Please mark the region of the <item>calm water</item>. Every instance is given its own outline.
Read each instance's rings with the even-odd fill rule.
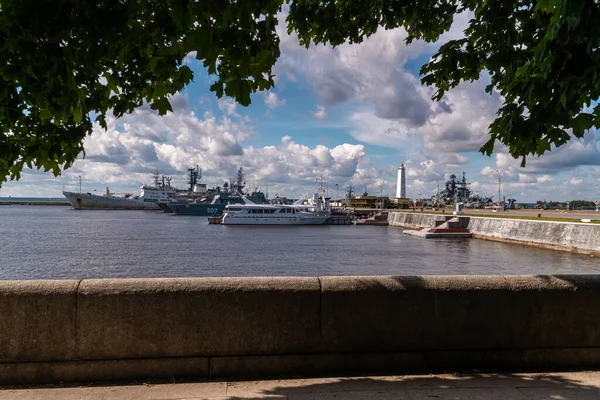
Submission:
[[[206,217],[172,216],[158,212],[144,211],[78,211],[65,207],[0,206],[0,279],[59,279],[127,277],[278,276],[440,274],[553,274],[564,273],[593,274],[600,273],[600,262],[592,257],[482,240],[444,240],[424,239],[403,235],[400,228],[390,227],[323,226],[311,227],[237,227],[208,225]]]

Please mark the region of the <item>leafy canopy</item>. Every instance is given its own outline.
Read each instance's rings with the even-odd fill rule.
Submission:
[[[181,90],[193,80],[193,74],[185,59],[192,52],[216,78],[211,90],[220,98],[224,93],[244,105],[249,105],[251,93],[273,87],[272,67],[279,57],[279,39],[276,33],[277,15],[288,0],[47,0],[0,0],[0,181],[19,178],[23,166],[43,168],[58,175],[62,168],[68,168],[83,149],[83,140],[92,130],[93,119],[106,128],[105,117],[111,110],[117,118],[147,102],[162,115],[171,109],[167,96]],[[325,43],[335,45],[360,42],[381,28],[405,27],[409,43],[414,40],[436,41],[451,25],[455,15],[467,12],[471,17],[464,39],[447,42],[421,71],[423,83],[437,88],[433,99],[440,100],[447,91],[463,81],[477,80],[485,70],[491,79],[486,91],[497,90],[503,97],[504,103],[490,129],[490,139],[481,149],[486,155],[491,155],[496,140],[506,145],[515,158],[541,154],[568,141],[572,135],[582,138],[584,131],[600,124],[600,107],[589,108],[600,95],[599,65],[600,9],[594,0],[463,0],[295,0],[289,5],[288,30],[297,33],[302,44]]]

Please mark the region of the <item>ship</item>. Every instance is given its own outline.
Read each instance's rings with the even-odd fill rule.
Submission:
[[[212,200],[216,193],[216,189],[207,189],[207,185],[197,181],[202,178],[202,171],[197,165],[196,168],[188,168],[188,189],[186,190],[179,191],[173,196],[165,200],[157,202],[157,206],[165,213],[173,213],[175,207],[194,203],[199,203],[203,204],[208,203]]]
[[[140,185],[140,195],[126,194],[122,196],[116,196],[113,192],[112,194],[107,186],[105,195],[78,192],[63,191],[63,194],[69,202],[73,209],[96,209],[119,210],[159,210],[157,203],[163,201],[168,201],[175,196],[178,190],[170,186],[171,178],[159,175],[157,170],[153,175],[154,181],[154,185]]]
[[[162,211],[168,210],[176,215],[185,215],[206,216],[221,215],[224,211],[226,206],[230,204],[262,204],[267,203],[266,195],[257,188],[251,193],[247,195],[244,191],[245,184],[243,170],[240,166],[236,178],[224,183],[222,188],[218,187],[213,191],[209,191],[210,195],[203,198],[174,201],[169,202],[165,205],[161,204]]]

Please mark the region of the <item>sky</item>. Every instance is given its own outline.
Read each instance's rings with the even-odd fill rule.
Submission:
[[[461,178],[463,171],[475,194],[497,198],[499,175],[501,179],[501,196],[523,202],[542,200],[600,200],[600,135],[594,131],[538,158],[529,158],[525,168],[508,154],[504,146],[497,144],[491,158],[478,152],[489,136],[488,128],[501,104],[500,95],[485,93],[486,77],[476,82],[463,83],[447,93],[440,102],[431,101],[433,90],[420,84],[418,71],[445,41],[461,37],[468,21],[466,14],[457,16],[451,29],[434,44],[419,42],[405,45],[406,32],[402,29],[381,30],[363,43],[353,45],[300,47],[296,35],[287,35],[282,14],[279,28],[281,56],[274,68],[275,85],[271,90],[253,94],[251,106],[243,107],[226,97],[219,99],[208,89],[214,79],[191,54],[186,61],[195,73],[194,81],[182,92],[170,98],[174,112],[160,117],[146,105],[119,119],[109,118],[107,131],[97,126],[85,142],[85,158],[82,154],[72,167],[56,178],[49,172],[25,169],[19,182],[4,183],[0,189],[0,197],[61,197],[62,190],[78,190],[79,175],[85,192],[104,192],[107,186],[114,193],[138,193],[140,183],[151,183],[153,171],[172,177],[173,186],[185,188],[188,168],[198,165],[202,170],[202,181],[210,187],[219,186],[234,176],[237,169],[243,167],[248,188],[268,191],[269,198],[276,195],[296,198],[317,188],[317,180],[322,175],[331,197],[342,197],[351,185],[359,193],[395,196],[397,169],[401,162],[407,167],[407,197],[432,197],[452,173]]]

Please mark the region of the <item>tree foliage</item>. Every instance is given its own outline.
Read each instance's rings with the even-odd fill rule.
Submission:
[[[486,70],[491,81],[485,90],[491,93],[495,89],[503,98],[503,104],[490,128],[490,138],[480,151],[491,156],[496,139],[507,146],[511,155],[521,159],[524,166],[527,155],[538,155],[566,143],[573,136],[581,138],[586,130],[600,125],[600,106],[589,109],[600,96],[600,50],[600,7],[597,1],[591,0],[418,0],[408,1],[386,0],[338,0],[327,3],[313,0],[298,0],[291,4],[290,29],[298,31],[301,40],[307,47],[310,42],[340,44],[345,42],[358,43],[374,33],[382,26],[388,29],[404,27],[408,34],[408,42],[415,40],[436,41],[443,32],[448,31],[456,14],[465,13],[472,16],[464,38],[446,42],[421,70],[423,83],[437,88],[433,99],[440,100],[446,92],[461,82],[478,80]]]
[[[61,169],[69,167],[82,150],[83,138],[92,131],[92,117],[106,128],[105,118],[110,110],[118,118],[147,102],[162,115],[171,109],[167,97],[184,88],[194,78],[185,57],[192,52],[217,79],[210,89],[220,97],[224,94],[234,97],[242,105],[249,105],[251,92],[273,86],[271,68],[279,56],[279,41],[275,31],[277,21],[275,17],[281,6],[279,0],[205,1],[163,0],[47,0],[0,0],[0,183],[8,177],[17,179],[24,165],[41,167],[59,174]]]
[[[278,13],[288,0],[47,0],[0,0],[0,183],[8,178],[17,179],[24,165],[52,170],[56,174],[70,166],[82,150],[83,139],[91,132],[94,119],[104,127],[108,111],[119,117],[147,102],[162,115],[171,109],[167,96],[183,89],[194,77],[185,61],[190,52],[216,77],[211,89],[219,98],[225,94],[248,106],[252,92],[269,89],[273,84],[272,67],[279,56],[279,39],[275,31]],[[540,0],[329,0],[295,0],[289,5],[288,30],[297,32],[301,42],[307,46],[311,43],[359,43],[379,29],[406,28],[409,42],[416,40],[435,41],[448,30],[457,14],[468,13],[471,17],[464,39],[449,41],[421,70],[423,83],[435,87],[437,100],[462,81],[477,80],[486,70],[489,75],[488,91],[497,90],[503,97],[504,103],[490,129],[490,140],[481,148],[484,153],[491,155],[496,140],[506,145],[515,158],[541,154],[568,141],[571,135],[582,138],[584,131],[600,124],[599,108],[587,109],[600,95],[598,48],[600,12],[596,1]]]

